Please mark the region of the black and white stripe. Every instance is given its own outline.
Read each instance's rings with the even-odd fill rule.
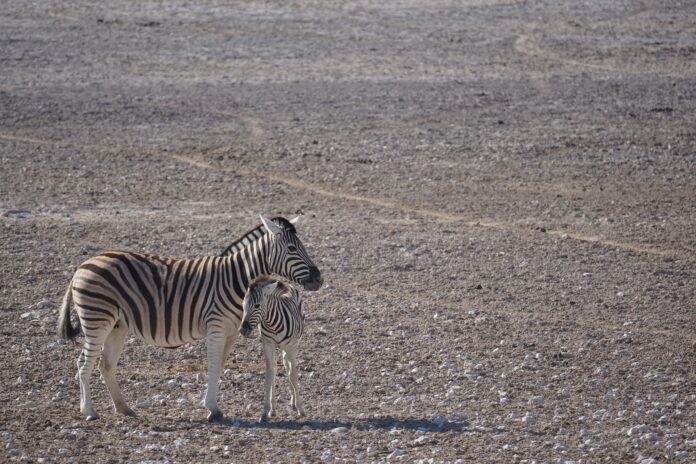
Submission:
[[[89,378],[97,359],[101,355],[100,370],[117,412],[124,414],[134,414],[124,401],[115,379],[115,368],[129,330],[150,345],[172,348],[206,337],[208,364],[208,386],[204,403],[210,412],[208,420],[220,420],[223,416],[217,404],[217,385],[223,363],[236,339],[243,316],[243,300],[250,283],[259,275],[277,274],[298,284],[311,291],[319,289],[323,282],[320,274],[297,236],[293,221],[281,220],[277,223],[261,217],[267,232],[229,256],[214,256],[198,259],[176,259],[131,252],[108,252],[89,259],[78,268],[65,295],[60,314],[59,331],[65,338],[74,338],[81,329],[85,336],[84,346],[77,363],[81,390],[81,410],[90,420],[98,417],[91,404]],[[70,324],[70,307],[73,300],[80,323],[76,328]]]
[[[276,416],[276,399],[273,393],[273,388],[276,371],[275,352],[277,348],[281,351],[286,371],[289,375],[291,390],[291,405],[301,418],[304,413],[298,393],[297,364],[296,358],[299,341],[304,329],[304,317],[302,313],[302,302],[299,291],[292,286],[266,276],[259,276],[250,284],[243,302],[244,315],[240,333],[248,338],[258,326],[261,336],[266,364],[264,409],[260,421],[267,421],[268,417]]]

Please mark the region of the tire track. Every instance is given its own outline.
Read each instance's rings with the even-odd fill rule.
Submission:
[[[538,234],[527,226],[522,226],[509,223],[470,217],[465,215],[438,211],[433,209],[413,207],[382,198],[355,194],[339,190],[334,187],[320,185],[295,178],[249,170],[242,167],[229,168],[218,166],[185,154],[165,153],[151,150],[151,155],[169,159],[201,169],[222,172],[229,172],[244,176],[264,179],[327,198],[336,199],[419,216],[426,219],[432,219],[443,222],[455,222],[468,227],[482,227],[490,229],[510,232],[520,235]],[[553,237],[600,245],[621,250],[664,257],[693,259],[693,255],[687,251],[662,248],[631,242],[626,242],[607,239],[598,235],[590,235],[569,231],[547,230],[546,234]],[[98,149],[112,151],[117,150],[122,151],[125,147],[78,143],[69,141],[55,141],[20,135],[0,133],[0,140],[34,144]],[[212,155],[227,149],[227,147],[211,151]]]
[[[525,34],[520,34],[515,39],[513,43],[513,49],[517,52],[524,55],[547,61],[554,62],[573,67],[588,68],[592,70],[607,72],[620,75],[628,73],[637,74],[644,74],[663,77],[674,78],[686,78],[691,76],[684,73],[646,69],[635,69],[631,67],[620,68],[609,65],[598,64],[575,60],[563,57],[558,54],[547,49],[543,49],[531,43],[530,37]],[[693,67],[689,66],[687,69],[689,73],[693,71]]]
[[[438,211],[426,208],[417,208],[381,198],[354,194],[319,185],[298,179],[272,174],[265,174],[240,168],[227,168],[215,166],[209,163],[184,155],[171,154],[170,157],[178,161],[192,165],[202,169],[214,170],[264,178],[282,184],[318,195],[333,199],[339,199],[420,216],[444,222],[456,222],[469,227],[481,227],[517,233],[531,234],[536,233],[525,227],[497,221],[477,219],[468,216]],[[547,234],[551,236],[610,247],[628,251],[666,257],[693,258],[689,253],[677,250],[660,248],[643,244],[606,239],[597,235],[588,235],[574,232],[553,230],[547,230]]]

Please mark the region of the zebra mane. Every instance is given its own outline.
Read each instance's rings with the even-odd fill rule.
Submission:
[[[263,224],[260,225],[244,234],[244,235],[232,243],[222,252],[220,256],[229,256],[235,254],[243,248],[257,240],[267,231]],[[296,233],[295,226],[282,216],[272,218],[272,221],[287,230],[291,231],[292,233]]]

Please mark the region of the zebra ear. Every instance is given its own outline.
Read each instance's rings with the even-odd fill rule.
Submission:
[[[278,283],[276,282],[274,282],[270,284],[265,286],[263,290],[266,295],[270,294],[274,291],[275,291],[278,285]]]
[[[271,220],[266,218],[262,215],[259,215],[262,222],[267,231],[275,235],[279,235],[282,233],[282,229],[276,224]]]
[[[296,225],[300,218],[301,218],[302,214],[300,214],[295,217],[295,218],[289,220],[290,223],[294,225]]]

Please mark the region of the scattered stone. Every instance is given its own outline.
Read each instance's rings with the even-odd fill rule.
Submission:
[[[544,401],[544,396],[540,395],[538,396],[534,396],[529,400],[529,404],[533,406],[539,406],[543,405]]]
[[[646,424],[640,424],[642,425],[637,425],[632,427],[628,429],[627,434],[629,436],[633,436],[635,435],[648,433],[652,431],[652,429],[650,425]]]
[[[525,416],[521,419],[526,425],[531,426],[535,425],[537,421],[537,417],[532,414],[528,412],[527,412]]]
[[[400,450],[396,449],[390,453],[387,457],[388,461],[390,459],[394,459],[399,457],[403,454]]]
[[[441,427],[447,423],[447,421],[444,417],[438,416],[431,420],[432,423],[438,427]]]
[[[325,450],[323,454],[322,455],[322,460],[326,461],[330,461],[334,460],[334,453],[330,450]]]
[[[349,430],[348,427],[342,426],[334,428],[329,431],[333,434],[339,434],[347,432]]]
[[[420,446],[426,443],[428,440],[427,436],[423,435],[421,435],[413,441],[413,445],[416,446]]]

